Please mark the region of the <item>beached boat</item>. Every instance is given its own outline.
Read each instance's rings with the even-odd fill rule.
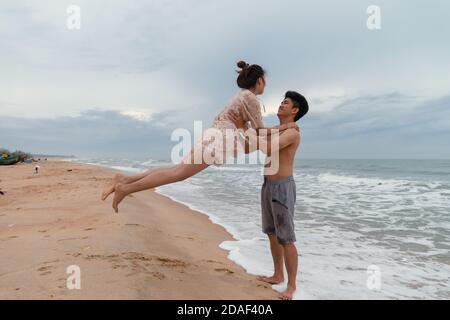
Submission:
[[[20,161],[18,157],[9,156],[7,157],[0,157],[0,165],[12,165]]]

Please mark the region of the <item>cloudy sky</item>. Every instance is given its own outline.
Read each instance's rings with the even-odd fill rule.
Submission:
[[[206,126],[237,91],[235,65],[239,59],[262,65],[268,72],[266,93],[260,98],[266,107],[265,124],[276,124],[275,112],[286,90],[298,90],[310,101],[310,112],[300,123],[303,139],[299,157],[310,158],[450,158],[450,41],[450,3],[446,1],[351,0],[335,1],[193,0],[139,1],[103,0],[39,1],[11,0],[0,3],[0,146],[39,153],[72,154],[85,157],[134,155],[151,158],[169,158],[171,148],[177,143],[170,141],[170,133],[177,128],[193,129],[193,120],[202,120]],[[368,6],[374,4],[381,8],[381,30],[368,30],[366,23]],[[67,29],[67,8],[73,4],[81,8],[81,29]]]

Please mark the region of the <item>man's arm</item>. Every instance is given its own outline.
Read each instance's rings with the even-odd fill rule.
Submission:
[[[268,156],[271,156],[271,154],[287,147],[294,143],[296,143],[300,138],[299,132],[295,129],[291,128],[282,132],[281,134],[277,135],[268,136],[267,139],[261,138],[258,144],[258,149],[260,150]]]

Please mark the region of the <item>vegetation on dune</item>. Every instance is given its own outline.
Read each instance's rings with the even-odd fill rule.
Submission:
[[[19,162],[22,162],[28,159],[32,159],[33,158],[31,154],[20,150],[17,150],[13,152],[10,152],[8,149],[0,148],[0,159],[4,159],[12,157],[14,158],[18,158]]]

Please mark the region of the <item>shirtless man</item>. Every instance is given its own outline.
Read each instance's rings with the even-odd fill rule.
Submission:
[[[266,143],[261,144],[257,147],[269,157],[275,152],[278,152],[278,170],[276,174],[269,175],[266,171],[270,164],[266,162],[264,181],[261,192],[262,224],[262,231],[268,235],[274,266],[274,274],[270,276],[260,276],[260,280],[273,284],[278,284],[284,282],[283,259],[286,267],[288,278],[287,289],[280,294],[280,299],[291,300],[296,289],[296,279],[298,264],[298,254],[294,243],[296,240],[293,216],[296,199],[296,188],[293,176],[293,170],[295,155],[300,143],[300,132],[294,128],[286,130],[279,135],[272,135]],[[293,91],[288,91],[278,110],[277,115],[280,121],[280,125],[294,123],[305,115],[309,108],[306,99],[298,93]],[[240,122],[239,127],[244,128]]]

